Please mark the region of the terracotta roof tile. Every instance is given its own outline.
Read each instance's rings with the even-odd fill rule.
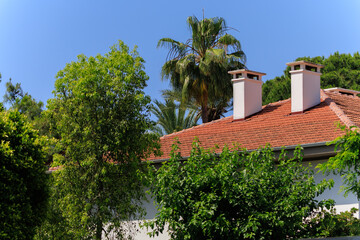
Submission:
[[[195,137],[198,137],[203,147],[207,148],[211,148],[218,144],[219,148],[219,153],[224,145],[230,146],[234,143],[239,143],[243,147],[250,149],[255,149],[260,146],[264,146],[269,143],[273,147],[277,147],[302,144],[332,141],[337,137],[343,134],[336,126],[337,121],[348,126],[355,125],[360,126],[360,98],[341,94],[340,93],[324,92],[321,89],[321,103],[301,114],[290,114],[291,110],[291,103],[290,99],[269,104],[263,107],[262,111],[242,121],[233,121],[233,117],[227,117],[178,132],[161,137],[161,150],[164,154],[160,157],[156,157],[152,156],[149,160],[162,159],[169,159],[172,144],[177,137],[181,143],[180,147],[182,156],[186,157],[190,155],[191,147]]]
[[[360,98],[356,96],[350,95],[342,94],[338,92],[327,92],[326,94],[330,97],[343,112],[345,117],[346,116],[349,120],[347,121],[351,121],[351,125],[355,125],[360,126]]]

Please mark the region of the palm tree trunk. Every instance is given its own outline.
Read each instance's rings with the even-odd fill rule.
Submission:
[[[202,106],[201,109],[201,113],[202,123],[206,123],[209,122],[208,107],[206,106]]]

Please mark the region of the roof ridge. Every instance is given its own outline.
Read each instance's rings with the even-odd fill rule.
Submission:
[[[320,94],[321,98],[329,107],[337,116],[348,128],[352,126],[356,126],[356,124],[349,119],[349,118],[339,106],[327,95],[323,89],[320,89]]]
[[[164,139],[165,138],[174,136],[184,132],[190,131],[190,130],[199,128],[213,124],[220,121],[225,121],[223,120],[228,119],[234,116],[232,115],[228,117],[226,117],[209,122],[200,124],[201,125],[194,126],[190,128],[184,129],[180,131],[175,132],[170,134],[165,135],[161,137],[160,138],[160,139]]]
[[[273,106],[287,102],[291,100],[291,98],[287,98],[289,99],[280,100],[276,102],[268,103],[269,104],[262,106],[264,107],[269,106]]]

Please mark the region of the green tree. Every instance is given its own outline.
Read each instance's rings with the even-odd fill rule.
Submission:
[[[27,117],[29,121],[33,121],[38,118],[40,117],[41,113],[43,110],[43,105],[44,105],[42,101],[36,101],[28,92],[24,93],[20,83],[13,84],[10,79],[6,84],[6,92],[4,98],[4,103],[9,103],[10,105],[10,109],[18,110],[19,112],[23,114]]]
[[[157,118],[157,124],[154,128],[154,131],[161,135],[171,134],[171,133],[175,132],[195,126],[196,126],[199,116],[197,109],[189,109],[175,103],[174,100],[166,99],[164,104],[155,99],[155,106],[152,107],[151,111]]]
[[[338,87],[356,90],[360,90],[360,55],[358,51],[352,55],[350,54],[341,54],[338,52],[333,53],[327,58],[322,56],[312,57],[305,57],[297,58],[296,61],[304,60],[315,63],[324,65],[321,78],[321,87],[325,89],[327,88]],[[284,71],[283,75],[267,81],[263,85],[263,104],[267,104],[273,102],[290,98],[291,92],[290,67],[287,67]]]
[[[195,142],[190,156],[185,162],[178,152],[178,146],[174,145],[170,160],[166,162],[156,172],[155,168],[151,180],[151,191],[157,203],[158,212],[154,221],[145,224],[153,229],[152,235],[154,236],[163,231],[167,223],[172,239],[286,239],[297,236],[303,227],[302,222],[304,218],[310,215],[312,211],[318,207],[318,203],[314,198],[320,194],[333,183],[324,181],[320,184],[315,184],[312,171],[308,168],[301,165],[302,156],[299,147],[295,152],[293,158],[288,158],[283,150],[278,160],[270,147],[247,153],[246,149],[229,149],[225,147],[221,154],[216,154],[212,151],[206,151],[200,147],[198,142]]]
[[[60,136],[59,147],[64,151],[55,157],[53,166],[60,166],[59,170],[53,173],[58,198],[56,202],[59,208],[71,227],[70,234],[75,235],[77,239],[100,239],[111,232],[121,239],[125,233],[126,220],[133,219],[143,214],[142,201],[144,197],[144,191],[138,173],[146,170],[146,165],[141,163],[157,146],[157,135],[146,132],[152,124],[148,117],[150,106],[150,98],[144,94],[143,89],[146,85],[147,76],[143,70],[144,60],[140,57],[135,49],[130,52],[128,47],[120,41],[106,55],[93,57],[78,56],[78,61],[67,64],[65,68],[58,72],[55,83],[54,98],[48,101],[48,108],[56,122],[55,127]]]
[[[16,83],[15,86],[11,81],[11,77],[8,82],[6,84],[6,92],[4,96],[4,102],[7,103],[13,104],[16,100],[16,99],[20,98],[24,96],[23,89],[22,91],[21,85],[20,83]]]
[[[0,239],[32,239],[35,233],[35,227],[41,224],[46,211],[47,191],[47,182],[44,147],[45,143],[45,139],[39,137],[37,131],[33,130],[31,126],[23,115],[16,111],[2,111],[0,114]]]
[[[201,111],[201,118],[204,123],[220,118],[221,114],[227,106],[232,97],[231,77],[227,72],[234,69],[243,68],[245,63],[245,55],[241,48],[240,41],[233,36],[227,33],[229,29],[226,24],[224,19],[218,17],[200,20],[194,17],[188,17],[187,22],[192,34],[192,38],[183,43],[169,38],[163,38],[159,40],[158,47],[165,47],[169,48],[169,52],[167,60],[162,68],[162,79],[169,79],[174,90],[182,92],[182,98],[183,102],[188,98],[194,98]]]

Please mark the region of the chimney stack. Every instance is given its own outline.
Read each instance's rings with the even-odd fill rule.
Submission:
[[[291,67],[290,75],[291,73],[291,113],[301,113],[310,108],[320,103],[320,78],[321,74],[320,69],[323,68],[323,65],[316,64],[304,61],[297,61],[286,64]]]
[[[233,120],[242,120],[249,116],[258,112],[262,110],[262,76],[267,75],[264,73],[257,72],[244,69],[239,70],[229,71],[228,73],[233,75],[232,81],[233,85]]]

